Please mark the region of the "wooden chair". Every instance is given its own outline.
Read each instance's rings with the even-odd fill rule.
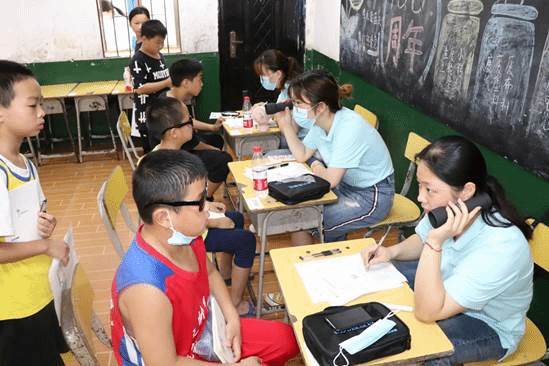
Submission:
[[[370,227],[365,236],[370,236],[374,231],[381,230],[385,230],[385,235],[394,227],[411,226],[415,225],[418,220],[421,216],[421,212],[417,204],[409,198],[407,196],[410,187],[415,177],[416,166],[415,155],[428,145],[429,141],[413,132],[409,132],[408,138],[404,153],[404,156],[410,161],[404,182],[400,193],[395,193],[392,206],[390,211],[384,219],[378,223]]]
[[[546,353],[547,349],[546,343],[542,334],[533,322],[527,318],[526,321],[526,332],[517,349],[513,354],[501,362],[494,360],[479,362],[468,363],[464,366],[487,366],[491,365],[504,366],[509,366],[528,365],[540,361]],[[542,223],[538,223],[535,228],[533,237],[530,241],[532,256],[535,263],[546,271],[549,271],[549,227]]]
[[[117,122],[117,132],[123,148],[123,156],[126,156],[133,171],[134,170],[140,158],[136,148],[131,137],[131,127],[129,121],[125,112],[121,111],[120,115]]]
[[[126,205],[125,206],[124,200],[129,191],[123,171],[120,166],[116,166],[106,181],[102,184],[97,196],[97,201],[100,215],[104,224],[105,228],[114,247],[121,259],[124,256],[125,252],[116,229],[116,220],[120,212],[126,224],[131,231],[135,233],[137,230],[137,226],[132,219]]]
[[[378,129],[378,124],[379,126],[378,120],[376,115],[367,109],[358,104],[356,104],[354,108],[354,111],[359,114],[369,123],[376,129]]]

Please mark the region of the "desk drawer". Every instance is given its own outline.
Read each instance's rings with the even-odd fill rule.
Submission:
[[[259,234],[261,234],[262,227],[258,223],[264,220],[268,220],[267,225],[267,235],[272,235],[298,231],[316,228],[318,228],[322,221],[322,216],[323,206],[312,206],[300,208],[289,209],[278,211],[274,211],[255,215],[251,215],[252,222],[257,229]]]
[[[84,97],[78,97],[76,100],[77,105],[80,112],[99,111],[106,109],[107,102],[105,96],[86,96]]]
[[[42,105],[43,108],[46,114],[59,114],[64,113],[64,110],[62,101],[58,99],[44,99]]]

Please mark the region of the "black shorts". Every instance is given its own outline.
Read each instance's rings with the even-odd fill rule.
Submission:
[[[5,320],[0,321],[0,366],[51,366],[64,365],[60,354],[69,350],[64,340],[56,315],[53,300],[37,313],[25,318]]]

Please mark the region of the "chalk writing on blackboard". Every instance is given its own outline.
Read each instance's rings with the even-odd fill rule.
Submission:
[[[422,85],[425,80],[434,61],[438,39],[438,35],[441,19],[441,0],[427,2],[423,0],[385,0],[382,21],[382,52],[381,56],[383,71],[387,79],[399,78],[397,83],[407,85]]]
[[[479,0],[453,0],[448,3],[448,13],[443,19],[437,54],[433,80],[434,84],[434,90],[433,97],[438,98],[443,97],[453,103],[462,103],[466,102],[479,30],[480,20],[477,16],[483,11],[483,3]]]
[[[511,129],[521,124],[527,93],[534,46],[535,26],[531,21],[536,19],[538,14],[536,8],[527,5],[515,4],[493,4],[490,17],[484,31],[477,68],[476,81],[471,103],[472,118],[490,124],[508,124]]]

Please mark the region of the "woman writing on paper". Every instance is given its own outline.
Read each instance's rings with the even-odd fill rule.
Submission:
[[[310,165],[313,173],[329,181],[338,198],[337,203],[324,206],[324,236],[326,241],[344,240],[347,232],[368,227],[382,220],[390,210],[394,194],[393,166],[387,147],[378,132],[358,114],[340,105],[340,97],[349,95],[353,87],[349,85],[340,88],[333,76],[323,71],[309,71],[300,75],[290,83],[289,92],[294,107],[291,113],[288,109],[278,114],[278,123],[287,141],[292,154],[299,162],[305,162],[318,152],[323,163],[315,159]],[[292,235],[293,245],[308,244],[313,241],[309,232],[302,232]],[[292,120],[309,130],[302,142],[292,126]]]
[[[368,248],[362,251],[366,265],[392,260],[396,267],[407,277],[415,295],[415,314],[418,319],[427,322],[437,321],[454,346],[454,354],[444,358],[428,361],[426,365],[455,365],[467,362],[501,358],[513,353],[525,331],[525,319],[532,297],[532,283],[533,265],[527,240],[531,237],[532,231],[505,197],[504,191],[496,179],[488,175],[485,161],[479,149],[467,139],[457,136],[446,136],[433,142],[417,155],[417,178],[419,186],[418,200],[427,213],[439,207],[445,207],[448,218],[442,226],[434,228],[426,215],[417,225],[415,234],[395,246],[379,248],[371,260],[367,261],[374,249]],[[492,202],[488,209],[478,207],[468,210],[464,202],[483,193],[488,193]]]

